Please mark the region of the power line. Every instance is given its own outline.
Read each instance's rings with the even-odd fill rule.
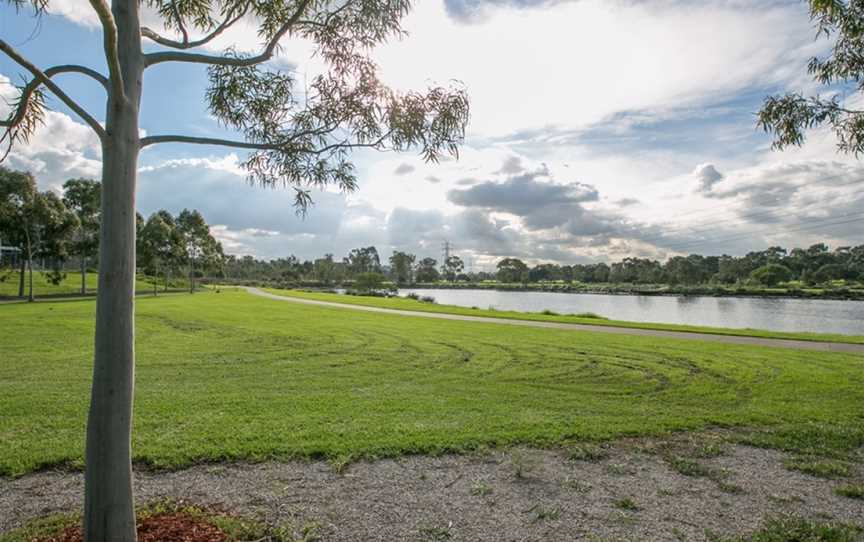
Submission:
[[[818,186],[825,184],[829,184],[835,180],[848,176],[848,174],[837,174],[818,180],[806,184],[806,187]],[[846,182],[833,185],[832,188],[838,188],[864,182],[864,181],[861,177]],[[679,218],[705,212],[702,210],[695,210],[676,214],[675,218]],[[721,215],[732,210],[730,209],[720,211],[710,212],[705,216]],[[803,184],[796,184],[795,186],[802,189],[805,185]],[[665,217],[656,217],[660,219]]]
[[[812,222],[817,222],[815,225],[795,228],[784,228],[782,233],[788,233],[839,225],[857,222],[864,220],[864,212],[857,212],[830,218],[828,222],[820,224],[818,222],[826,220],[824,217],[815,221],[810,220],[797,223],[800,224],[809,224]],[[666,247],[668,249],[677,252],[690,249],[693,247],[715,244],[714,245],[736,240],[744,239],[755,234],[774,232],[774,228],[744,233],[734,235],[726,238],[712,239],[704,239]],[[855,216],[858,218],[834,222],[829,222],[838,218]]]

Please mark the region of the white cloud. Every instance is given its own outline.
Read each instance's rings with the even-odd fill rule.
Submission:
[[[101,178],[101,146],[98,138],[88,126],[74,120],[64,113],[49,110],[45,112],[44,124],[39,127],[26,145],[19,144],[14,146],[7,160],[7,167],[31,172],[37,179],[42,188],[57,188],[67,179],[80,177]],[[17,98],[18,92],[9,79],[0,73],[0,117],[6,118],[11,112],[10,103]]]
[[[405,40],[389,44],[376,53],[387,80],[398,88],[418,88],[431,81],[463,80],[472,99],[472,131],[482,134],[500,134],[548,126],[586,126],[619,111],[665,108],[696,104],[757,84],[770,84],[800,77],[808,58],[825,43],[815,43],[805,4],[764,5],[699,2],[616,2],[585,0],[529,10],[500,8],[480,24],[464,25],[449,18],[441,2],[420,2],[405,23],[411,35]]]

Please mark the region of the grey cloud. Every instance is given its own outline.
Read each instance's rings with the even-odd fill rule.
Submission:
[[[693,174],[697,182],[697,192],[700,192],[711,197],[714,186],[723,180],[724,176],[718,171],[713,164],[704,164],[697,166]]]
[[[313,193],[314,204],[309,210],[305,218],[298,216],[293,205],[294,195],[291,189],[252,187],[243,177],[235,172],[214,167],[209,162],[190,160],[172,162],[156,168],[144,168],[139,175],[139,187],[137,197],[137,209],[145,215],[164,208],[175,214],[184,208],[197,208],[203,213],[209,223],[226,225],[229,229],[239,231],[251,228],[262,231],[276,231],[286,234],[333,234],[338,233],[346,210],[346,200],[344,195],[325,191]]]
[[[620,207],[627,207],[641,203],[639,199],[633,198],[622,198],[615,201],[616,204]]]
[[[517,156],[511,156],[506,159],[499,170],[494,173],[498,174],[511,175],[515,175],[521,173],[525,171],[521,158]]]
[[[422,248],[427,248],[438,243],[445,238],[445,222],[444,215],[438,210],[414,210],[403,208],[394,208],[387,220],[387,231],[390,244],[400,250]]]
[[[557,0],[445,0],[445,7],[448,14],[451,18],[463,23],[477,23],[481,22],[486,18],[489,8],[504,7],[527,8],[540,7],[557,3]]]
[[[442,182],[440,178],[433,176],[430,175],[425,178],[426,181],[431,183],[434,184],[438,184]]]
[[[524,217],[551,209],[556,215],[561,213],[561,205],[595,201],[599,200],[599,194],[594,186],[576,182],[568,184],[538,181],[535,174],[531,173],[510,178],[502,183],[484,182],[465,190],[452,190],[448,192],[448,200],[463,207],[474,207],[506,212]]]
[[[394,170],[394,174],[399,176],[406,175],[415,171],[415,167],[411,165],[406,163],[402,163]]]

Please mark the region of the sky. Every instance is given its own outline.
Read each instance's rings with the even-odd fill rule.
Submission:
[[[405,91],[459,80],[469,92],[472,116],[459,158],[430,165],[416,153],[362,151],[354,154],[360,188],[351,194],[328,191],[313,193],[315,203],[304,219],[295,213],[293,191],[249,185],[242,167],[243,153],[232,149],[174,144],[149,147],[141,154],[136,206],[144,216],[163,208],[175,213],[185,208],[199,208],[228,253],[269,259],[294,255],[308,260],[331,252],[339,259],[354,247],[375,245],[384,259],[395,249],[440,259],[442,242],[449,241],[471,270],[491,270],[502,257],[567,264],[617,260],[630,256],[664,259],[675,254],[740,254],[774,245],[803,246],[823,241],[833,246],[864,244],[864,168],[856,157],[838,154],[833,135],[826,129],[813,130],[803,148],[774,152],[770,137],[757,129],[755,116],[765,96],[788,91],[823,92],[806,76],[807,61],[829,51],[830,42],[817,38],[804,2],[772,0],[429,0],[418,2],[403,23],[409,34],[372,51],[385,83]],[[0,35],[39,67],[72,62],[105,71],[100,31],[88,0],[53,0],[49,16],[38,19],[0,4]],[[100,178],[100,151],[97,137],[63,105],[54,100],[46,122],[29,144],[15,148],[4,165],[33,172],[42,188],[57,190],[68,177]],[[175,133],[216,136],[227,133],[208,112],[204,98],[207,82],[204,68],[162,64],[145,75],[141,128],[146,134]],[[308,43],[286,39],[271,66],[307,80],[326,68]],[[58,77],[57,82],[100,121],[104,119],[104,97],[99,86],[71,74]],[[209,46],[215,51],[231,47],[253,52],[261,46],[249,20]],[[13,100],[24,71],[5,58],[0,59],[0,97]],[[839,96],[849,104],[859,99],[855,94]],[[154,15],[144,13],[145,23],[154,24]],[[0,115],[10,107],[0,101]]]

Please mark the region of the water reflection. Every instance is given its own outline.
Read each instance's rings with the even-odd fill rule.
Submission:
[[[573,294],[534,292],[506,292],[486,290],[400,290],[400,296],[413,291],[434,297],[438,303],[474,307],[535,312],[549,310],[562,314],[591,312],[613,319],[633,321],[740,328],[751,328],[781,331],[805,331],[864,335],[864,301],[816,300],[764,298],[729,298],[686,296],[639,296],[592,294]]]

